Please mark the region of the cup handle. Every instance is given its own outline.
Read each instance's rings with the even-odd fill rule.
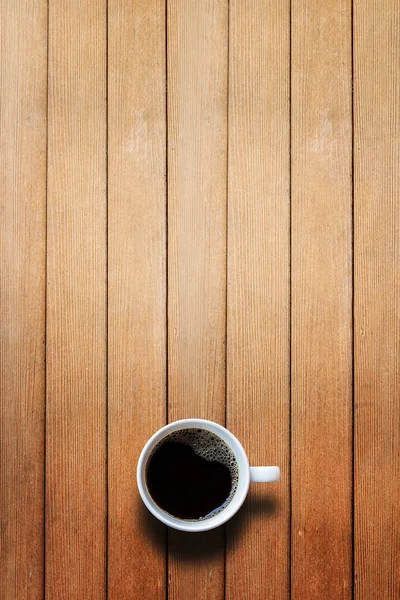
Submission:
[[[250,467],[250,482],[274,482],[280,480],[280,468],[276,466],[266,466],[262,467]]]

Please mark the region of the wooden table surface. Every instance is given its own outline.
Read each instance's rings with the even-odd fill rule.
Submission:
[[[399,600],[400,587],[400,2],[394,0],[166,0],[0,0],[1,26],[1,212],[0,221],[1,275],[0,600],[187,600]],[[196,536],[166,530],[149,515],[139,499],[135,478],[138,455],[147,438],[167,421],[198,416],[224,424],[240,438],[253,464],[278,464],[282,472],[281,483],[253,486],[243,510],[224,528]]]

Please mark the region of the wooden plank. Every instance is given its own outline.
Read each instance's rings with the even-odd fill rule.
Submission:
[[[201,417],[224,423],[225,417],[225,340],[226,318],[226,205],[227,161],[227,63],[228,9],[227,0],[187,1],[169,0],[167,4],[168,117],[168,363],[169,421],[187,417]],[[192,598],[217,600],[224,597],[224,534],[222,530],[206,534],[193,536],[169,532],[169,597],[174,600]]]
[[[0,318],[1,326],[0,349],[0,596],[3,600],[42,599],[44,562],[44,435],[45,317],[46,171],[47,91],[47,3],[41,0],[37,2],[6,0],[0,3],[0,199]]]
[[[81,598],[98,600],[105,597],[106,503],[106,4],[105,0],[49,0],[49,101],[48,158],[47,383],[46,460],[46,598]]]
[[[108,583],[110,600],[134,598],[164,599],[166,595],[166,529],[150,515],[141,500],[136,485],[136,466],[141,449],[149,437],[166,422],[166,128],[165,1],[136,0],[130,3],[123,0],[111,0],[108,10],[109,20],[108,88],[109,92],[109,205],[108,244],[109,256],[108,299],[109,458],[108,462],[109,520]]]
[[[292,5],[292,355],[292,599],[350,599],[352,594],[352,428],[352,249],[352,193],[351,172],[352,158],[351,75],[351,0],[302,0]]]
[[[354,5],[354,265],[355,272],[354,305],[355,431],[355,598],[368,600],[378,598],[393,600],[400,595],[400,536],[399,513],[400,483],[400,414],[399,409],[400,387],[399,369],[400,353],[400,216],[400,145],[400,67],[397,52],[400,42],[400,4],[394,0],[384,0],[378,4],[369,0]]]
[[[227,529],[226,599],[289,598],[290,525],[289,356],[289,254],[290,114],[289,110],[290,2],[252,0],[238,1],[230,2],[229,58],[228,273],[228,352],[227,425],[242,442],[253,465],[279,464],[283,473],[279,485],[252,485],[246,505]]]

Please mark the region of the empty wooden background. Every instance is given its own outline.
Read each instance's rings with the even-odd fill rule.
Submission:
[[[1,600],[142,600],[262,600],[397,600],[400,593],[400,3],[391,0],[0,0],[1,319],[0,594]],[[253,486],[243,510],[223,529],[193,536],[164,529],[143,508],[134,482],[137,457],[148,436],[168,421],[190,416],[205,417],[227,425],[242,441],[253,464],[280,464],[281,483]]]

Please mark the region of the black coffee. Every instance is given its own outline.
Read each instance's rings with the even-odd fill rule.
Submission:
[[[161,509],[173,516],[185,520],[197,520],[209,518],[221,511],[230,501],[237,487],[238,479],[238,466],[233,452],[223,440],[213,433],[203,429],[187,428],[172,433],[161,440],[154,448],[148,460],[146,470],[146,482],[148,490],[154,501]]]

